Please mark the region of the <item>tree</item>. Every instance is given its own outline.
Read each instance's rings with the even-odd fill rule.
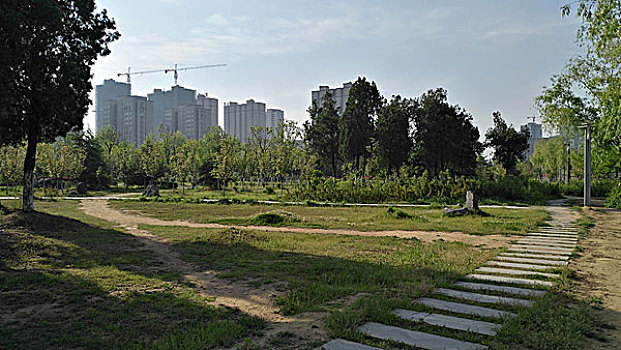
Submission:
[[[298,145],[296,140],[301,137],[301,132],[295,121],[287,121],[286,123],[279,125],[275,133],[274,142],[275,140],[275,165],[276,175],[280,180],[282,194],[284,190],[284,180],[286,176],[291,176],[294,168],[294,159]]]
[[[9,185],[14,185],[18,182],[20,178],[23,178],[23,165],[25,149],[21,146],[5,145],[7,146],[0,147],[0,177],[5,186],[5,189],[7,196],[9,192]]]
[[[379,159],[380,167],[387,167],[387,175],[390,176],[393,172],[397,172],[401,166],[407,159],[413,144],[410,135],[410,121],[413,117],[415,108],[413,100],[403,99],[399,96],[393,96],[391,101],[380,109],[377,122],[375,151]]]
[[[432,175],[436,176],[447,170],[456,175],[472,174],[476,166],[477,157],[482,151],[482,145],[479,141],[479,131],[472,123],[472,117],[458,105],[452,106],[448,104],[446,90],[439,88],[435,90],[430,90],[417,99],[417,107],[414,118],[414,159],[423,170],[428,170]]]
[[[55,180],[56,184],[56,190],[61,189],[61,182],[64,178],[75,179],[80,176],[84,169],[84,162],[87,154],[82,150],[73,147],[60,137],[55,143],[47,143],[41,144],[37,153],[37,173],[45,175]]]
[[[109,54],[108,44],[121,36],[115,29],[115,22],[108,17],[106,11],[96,12],[94,0],[42,0],[38,1],[4,0],[0,2],[0,40],[2,51],[0,58],[0,89],[2,93],[0,99],[0,144],[16,142],[26,139],[27,143],[24,165],[23,212],[34,211],[33,193],[37,143],[64,135],[73,129],[81,129],[89,104],[89,94],[91,90],[91,67],[98,56]]]
[[[323,101],[322,106],[317,106],[313,100],[313,106],[307,110],[310,116],[310,120],[304,123],[305,136],[305,141],[309,148],[309,150],[319,158],[321,164],[330,170],[332,176],[336,177],[338,173],[338,165],[340,161],[339,152],[339,115],[333,101],[331,92],[327,92]]]
[[[340,152],[342,157],[347,161],[353,163],[354,169],[357,171],[364,168],[364,164],[360,167],[360,159],[364,162],[369,155],[368,148],[371,144],[371,137],[373,136],[375,127],[374,123],[378,112],[383,103],[383,99],[378,90],[375,82],[369,82],[364,78],[359,77],[350,90],[348,99],[344,113],[340,121]]]
[[[500,112],[496,111],[493,114],[494,127],[487,130],[486,135],[486,147],[492,147],[494,151],[493,159],[501,164],[508,173],[514,173],[518,160],[523,160],[525,152],[528,148],[528,142],[529,134],[527,130],[524,132],[517,132],[512,125],[508,126],[501,116]]]
[[[154,186],[153,180],[155,180],[163,176],[166,168],[164,152],[162,145],[156,138],[153,132],[150,132],[143,143],[140,147],[140,162],[142,170],[149,181],[149,185]]]
[[[563,140],[559,137],[552,137],[554,138],[538,140],[535,144],[533,155],[532,155],[530,160],[534,167],[540,175],[545,175],[550,179],[555,178],[556,180],[560,179],[562,170],[564,166],[566,157],[566,149],[563,145]]]
[[[580,0],[578,5],[577,14],[582,20],[582,24],[577,33],[577,42],[587,52],[583,55],[575,56],[568,61],[564,72],[552,78],[553,84],[551,88],[545,88],[543,94],[538,100],[544,107],[549,106],[551,111],[560,106],[570,110],[583,104],[587,113],[581,114],[575,113],[579,118],[568,119],[575,125],[579,122],[589,122],[594,125],[594,152],[611,152],[611,159],[621,160],[621,42],[619,38],[619,29],[621,25],[621,0]],[[568,16],[575,1],[562,7],[562,16]],[[586,92],[586,98],[576,98],[571,91],[581,90]],[[621,161],[609,163],[617,174],[621,169]],[[553,100],[546,99],[548,96],[559,97]],[[544,113],[544,123],[546,118],[549,113]]]
[[[85,154],[84,171],[78,175],[77,180],[86,184],[89,189],[104,189],[109,187],[111,176],[111,171],[101,144],[99,143],[100,139],[94,136],[89,129],[88,131],[73,131],[68,133],[65,139],[71,147],[81,151]]]
[[[262,184],[265,184],[266,180],[272,177],[274,168],[274,152],[275,152],[273,131],[271,128],[261,127],[251,127],[251,135],[248,140],[247,145],[251,151],[255,161],[257,176],[261,178]]]
[[[224,196],[226,190],[227,184],[229,180],[233,179],[236,173],[236,161],[239,156],[240,146],[240,141],[232,136],[228,136],[221,140],[221,147],[218,153],[217,160],[217,165],[213,172],[215,176],[223,182],[222,190]]]

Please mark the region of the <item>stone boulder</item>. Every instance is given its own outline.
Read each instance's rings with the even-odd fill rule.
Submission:
[[[88,191],[86,186],[84,182],[79,182],[76,187],[76,192],[80,195],[84,195],[88,194]]]
[[[142,195],[146,197],[159,197],[160,195],[159,190],[154,183],[150,183],[145,190]]]

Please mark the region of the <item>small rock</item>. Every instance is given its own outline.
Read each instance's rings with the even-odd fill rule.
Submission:
[[[87,188],[84,182],[79,182],[76,187],[76,192],[81,195],[86,195],[88,192]]]

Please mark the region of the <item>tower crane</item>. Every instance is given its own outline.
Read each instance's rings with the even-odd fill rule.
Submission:
[[[131,72],[131,67],[128,67],[127,72],[118,73],[117,75],[118,77],[125,76],[127,77],[127,83],[131,83],[131,75],[140,75],[154,73],[158,73],[162,72],[167,74],[168,73],[173,72],[174,82],[175,86],[177,85],[178,77],[178,71],[184,71],[196,69],[209,68],[215,67],[226,66],[226,64],[216,64],[196,66],[182,68],[178,68],[178,64],[175,64],[174,68],[141,71],[135,72]]]

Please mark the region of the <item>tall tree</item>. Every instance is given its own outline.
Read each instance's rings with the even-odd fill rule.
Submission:
[[[446,90],[439,88],[435,90],[430,90],[417,99],[417,108],[414,120],[414,140],[415,144],[414,157],[422,169],[427,170],[435,176],[447,170],[454,174],[459,175],[471,174],[475,170],[477,157],[483,150],[482,144],[478,141],[479,137],[479,131],[472,123],[472,118],[467,112],[457,105],[453,106],[448,103]]]
[[[501,116],[500,112],[497,111],[493,113],[493,119],[494,127],[487,130],[485,135],[486,139],[485,145],[494,149],[493,159],[497,162],[501,164],[508,173],[514,172],[518,161],[523,159],[524,153],[528,148],[528,142],[529,134],[527,130],[518,132],[514,129],[512,125],[508,125]]]
[[[321,164],[330,169],[330,175],[336,177],[338,173],[338,165],[340,161],[339,152],[339,114],[333,102],[331,93],[327,92],[323,101],[322,106],[316,106],[313,101],[313,106],[307,110],[310,115],[310,120],[304,124],[305,136],[305,141],[311,152],[319,158]]]
[[[393,171],[397,172],[399,168],[407,159],[413,144],[410,135],[410,122],[413,118],[415,110],[415,106],[413,101],[407,99],[403,99],[399,96],[393,96],[391,101],[380,109],[377,121],[376,136],[376,153],[379,158],[380,166],[388,168],[387,175],[390,175]]]
[[[73,129],[81,129],[90,103],[89,96],[91,89],[91,67],[98,56],[109,54],[108,44],[120,36],[116,30],[114,21],[108,17],[106,11],[96,12],[95,0],[41,0],[37,1],[3,0],[0,4],[0,66],[0,122],[2,126],[0,133],[0,144],[26,140],[27,144],[24,166],[23,211],[34,211],[33,194],[37,143],[46,140],[51,141]]]
[[[340,152],[342,157],[347,161],[352,163],[355,170],[364,169],[364,165],[360,166],[361,158],[364,163],[369,154],[368,148],[371,146],[371,139],[374,134],[375,124],[375,119],[383,103],[383,99],[375,83],[359,77],[350,90],[344,113],[340,121]]]

